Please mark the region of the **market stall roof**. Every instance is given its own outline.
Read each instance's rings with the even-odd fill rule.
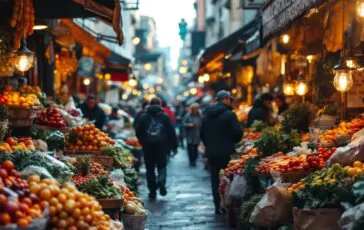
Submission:
[[[34,0],[34,4],[35,14],[36,18],[52,19],[69,18],[78,18],[97,17],[112,26],[117,36],[118,41],[120,45],[123,43],[122,22],[121,10],[120,1],[108,0]],[[9,16],[12,11],[12,7],[13,1],[9,0],[0,0],[0,10],[1,14],[5,14]]]
[[[261,24],[260,17],[256,17],[256,18],[246,25],[238,30],[227,37],[206,48],[200,57],[200,67],[207,67],[213,63],[220,60],[226,56],[226,54],[231,54],[231,52],[235,52],[244,48],[246,41],[259,31]]]
[[[108,63],[112,64],[123,65],[129,66],[131,64],[131,60],[118,54],[113,51],[111,51],[111,55],[108,60]]]
[[[157,52],[152,52],[150,53],[146,53],[136,54],[135,56],[135,60],[138,62],[144,63],[149,62],[156,62],[159,58],[161,55],[161,53]]]

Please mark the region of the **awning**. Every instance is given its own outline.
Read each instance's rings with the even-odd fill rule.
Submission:
[[[144,63],[151,62],[155,62],[160,58],[161,54],[162,53],[152,52],[150,53],[146,53],[136,54],[135,57],[135,61],[137,62]]]
[[[108,0],[35,0],[34,2],[35,14],[37,18],[55,19],[62,18],[78,18],[97,17],[101,19],[113,27],[118,39],[119,44],[120,46],[123,42],[124,37],[122,31],[122,21],[120,1]]]
[[[231,55],[231,54],[237,52],[235,51],[243,50],[248,39],[252,37],[256,32],[260,30],[260,25],[261,25],[259,16],[240,29],[233,33],[227,37],[208,47],[205,50],[200,57],[200,68],[204,67],[209,68],[209,66],[214,65],[213,63],[222,59],[227,55],[228,59]]]

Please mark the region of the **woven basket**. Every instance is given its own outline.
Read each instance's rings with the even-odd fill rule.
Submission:
[[[9,126],[14,127],[28,127],[33,125],[33,123],[34,119],[9,119]]]
[[[13,107],[9,107],[8,112],[9,121],[10,120],[27,119],[32,119],[36,118],[37,114],[37,112],[42,108],[27,108]]]
[[[124,225],[125,230],[143,230],[145,229],[145,225],[147,218],[147,216],[128,215],[121,215],[121,219]]]

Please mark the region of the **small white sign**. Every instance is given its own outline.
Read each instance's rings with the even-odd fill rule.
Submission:
[[[241,8],[246,9],[260,9],[262,5],[266,3],[268,1],[266,0],[240,0],[241,2]]]

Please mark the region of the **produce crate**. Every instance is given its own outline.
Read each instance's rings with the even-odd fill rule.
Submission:
[[[14,107],[9,107],[8,110],[8,116],[9,120],[16,120],[20,119],[21,120],[32,119],[36,118],[38,111],[42,109],[41,107],[28,108]]]
[[[124,225],[125,230],[143,230],[145,229],[145,225],[147,218],[147,216],[129,215],[123,215],[125,214],[121,215],[121,219]]]
[[[121,199],[98,199],[97,201],[99,202],[102,207],[103,211],[107,214],[113,219],[118,220],[120,220],[121,210],[123,204],[123,200]]]
[[[91,160],[100,164],[107,170],[111,170],[114,164],[114,161],[112,157],[107,156],[103,156],[93,155],[95,156],[91,156]]]
[[[304,178],[312,172],[310,171],[301,171],[285,173],[282,173],[272,170],[271,173],[273,177],[273,179],[276,183],[278,181],[282,183],[296,183],[300,181],[300,180]]]
[[[14,127],[29,127],[33,125],[33,123],[34,119],[9,119],[9,126]]]

